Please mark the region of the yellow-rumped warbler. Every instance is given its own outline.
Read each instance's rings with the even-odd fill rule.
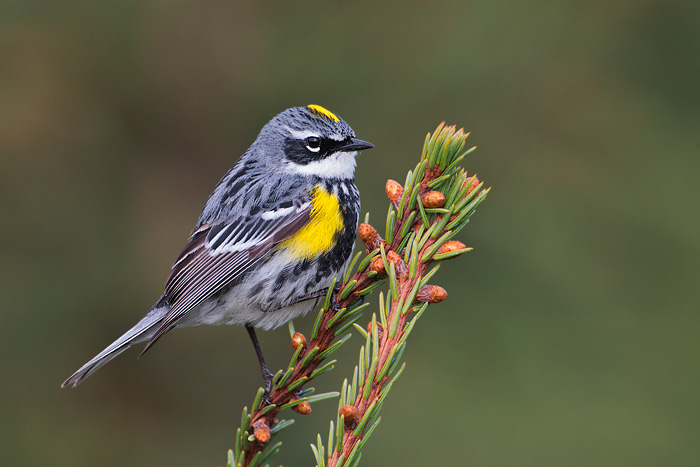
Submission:
[[[360,196],[354,181],[355,158],[360,150],[372,148],[372,144],[355,138],[355,133],[346,122],[320,105],[286,109],[265,125],[252,145],[217,185],[204,207],[192,236],[173,266],[161,298],[138,323],[62,383],[62,387],[79,384],[82,380],[135,343],[147,341],[143,353],[164,334],[172,329],[199,325],[242,324],[248,331],[258,357],[265,382],[265,390],[269,391],[272,376],[265,364],[253,328],[272,329],[308,312],[326,292],[332,279],[346,270],[354,245],[360,209]]]

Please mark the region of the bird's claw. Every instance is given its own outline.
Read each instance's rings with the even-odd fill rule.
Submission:
[[[274,405],[270,397],[271,392],[272,388],[272,382],[274,375],[266,368],[264,369],[268,371],[263,371],[263,377],[264,383],[263,390],[264,388],[263,400],[266,405]]]
[[[267,406],[274,405],[274,404],[270,398],[270,394],[269,390],[266,390],[263,395],[263,399],[262,397],[265,406]]]

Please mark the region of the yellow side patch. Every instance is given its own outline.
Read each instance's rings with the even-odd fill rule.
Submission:
[[[334,245],[335,236],[344,229],[343,221],[340,211],[338,197],[328,192],[318,184],[313,190],[311,220],[295,234],[279,244],[279,250],[286,250],[296,259],[311,259],[330,250]]]
[[[325,108],[321,106],[312,104],[307,106],[312,112],[313,113],[322,115],[336,122],[340,120],[337,116]]]

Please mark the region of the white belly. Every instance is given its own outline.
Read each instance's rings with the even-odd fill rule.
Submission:
[[[223,293],[209,299],[186,314],[176,327],[188,327],[201,325],[246,324],[267,330],[281,326],[291,320],[304,315],[316,306],[319,299],[316,297],[300,301],[301,297],[310,293],[322,291],[329,286],[333,276],[323,278],[317,284],[315,277],[317,267],[313,266],[295,276],[291,276],[280,285],[278,278],[284,272],[284,268],[291,263],[284,253],[279,253],[268,261],[254,266],[242,281]],[[315,283],[314,287],[306,291],[298,285]],[[338,271],[338,275],[345,271]]]

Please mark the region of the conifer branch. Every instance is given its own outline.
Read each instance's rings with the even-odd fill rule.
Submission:
[[[292,424],[293,420],[277,420],[278,413],[290,408],[301,414],[310,414],[312,403],[340,395],[338,418],[331,425],[326,450],[320,436],[312,447],[318,467],[354,466],[359,462],[362,447],[379,423],[381,408],[388,393],[403,369],[401,359],[409,334],[429,304],[443,301],[448,294],[442,287],[428,284],[440,265],[431,268],[432,263],[452,258],[471,250],[460,242],[452,239],[466,224],[476,208],[489,193],[475,175],[470,177],[457,165],[473,148],[463,151],[467,134],[453,126],[446,127],[443,122],[432,135],[427,135],[420,161],[414,171],[410,171],[403,186],[392,180],[387,181],[386,191],[391,203],[387,217],[385,239],[367,221],[359,226],[358,235],[365,245],[367,253],[360,262],[361,252],[355,257],[339,288],[332,283],[314,323],[309,341],[289,323],[294,351],[288,369],[277,371],[268,400],[264,402],[262,387],[257,393],[250,413],[244,408],[234,450],[229,451],[229,466],[264,466],[279,450],[280,442],[270,446],[270,441],[278,432]],[[313,388],[303,389],[307,383],[333,368],[332,354],[350,338],[350,333],[335,339],[351,327],[355,327],[365,339],[352,379],[343,383],[340,393],[313,395]],[[356,323],[367,306],[362,299],[387,280],[390,289],[379,297],[379,320],[375,312],[366,329]],[[349,276],[356,263],[355,273]]]

